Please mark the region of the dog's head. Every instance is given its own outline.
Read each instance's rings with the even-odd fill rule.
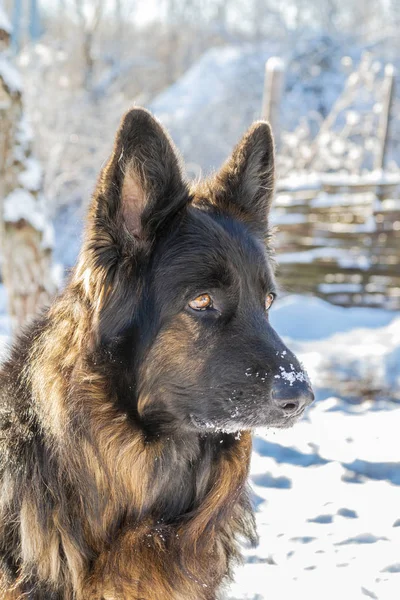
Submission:
[[[145,110],[133,109],[123,119],[110,160],[101,173],[90,212],[87,235],[75,278],[93,315],[92,359],[114,377],[120,407],[148,430],[156,433],[181,428],[199,431],[222,430],[230,432],[262,426],[284,427],[293,424],[314,398],[307,377],[298,361],[269,324],[269,310],[276,296],[273,266],[268,247],[268,215],[273,194],[274,172],[274,147],[269,124],[256,122],[245,135],[219,173],[205,182],[190,189],[183,179],[177,154],[167,134],[156,120]]]

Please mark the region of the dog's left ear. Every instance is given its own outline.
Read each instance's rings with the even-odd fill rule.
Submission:
[[[253,124],[236,147],[232,154],[212,181],[212,202],[219,208],[246,222],[256,230],[266,231],[268,221],[268,216],[274,192],[274,144],[271,129],[268,123],[264,121],[259,121]]]

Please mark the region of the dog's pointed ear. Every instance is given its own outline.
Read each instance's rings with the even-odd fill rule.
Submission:
[[[159,226],[170,216],[176,213],[188,200],[187,187],[183,180],[179,156],[168,134],[157,120],[146,109],[134,108],[125,115],[116,136],[113,152],[100,176],[95,196],[95,215],[98,225],[110,224],[117,226],[119,235],[125,230],[138,242],[148,241],[156,232]]]
[[[75,272],[74,279],[93,309],[93,349],[101,342],[110,342],[131,324],[139,294],[134,290],[140,285],[137,277],[139,261],[145,260],[154,240],[173,218],[189,201],[188,185],[183,180],[179,157],[167,133],[156,119],[145,109],[134,108],[125,115],[116,136],[112,154],[100,174],[89,211],[86,235]]]
[[[274,190],[274,143],[271,129],[268,123],[264,121],[258,121],[252,125],[235,148],[231,156],[216,175],[212,183],[212,201],[220,210],[232,213],[238,218],[248,223],[257,230],[266,230],[268,223],[268,215],[272,201]]]

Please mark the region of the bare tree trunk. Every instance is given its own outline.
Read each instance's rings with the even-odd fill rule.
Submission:
[[[8,61],[4,31],[0,31],[0,78],[0,245],[2,258],[1,267],[3,282],[7,291],[9,306],[9,312],[14,330],[22,326],[35,314],[39,307],[48,302],[55,291],[55,287],[51,270],[51,226],[45,217],[43,197],[41,193],[41,171],[39,163],[31,156],[31,136],[23,114],[21,87],[19,75]]]
[[[21,44],[22,14],[23,8],[22,4],[22,0],[14,0],[13,7],[12,21],[13,29],[12,42],[13,50],[16,55],[19,52]]]
[[[41,37],[42,33],[42,29],[40,9],[38,0],[30,0],[29,30],[30,39],[35,42]]]
[[[93,55],[93,48],[95,39],[95,35],[100,24],[103,14],[103,0],[97,0],[91,3],[86,6],[84,0],[75,0],[75,10],[80,24],[82,35],[82,54],[84,66],[84,72],[83,85],[88,92],[92,92],[93,86],[93,80],[95,61]],[[92,8],[92,14],[88,15],[84,8]]]

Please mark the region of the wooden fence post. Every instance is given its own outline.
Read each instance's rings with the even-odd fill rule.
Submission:
[[[276,147],[279,147],[280,139],[280,109],[284,80],[285,68],[283,60],[278,57],[272,57],[266,62],[265,69],[265,76],[262,109],[261,118],[270,122],[275,140]]]
[[[382,103],[382,109],[378,129],[378,141],[379,145],[375,160],[374,168],[382,170],[385,168],[389,133],[391,112],[394,95],[394,85],[395,69],[392,64],[387,64],[385,68],[384,89],[384,97]]]

